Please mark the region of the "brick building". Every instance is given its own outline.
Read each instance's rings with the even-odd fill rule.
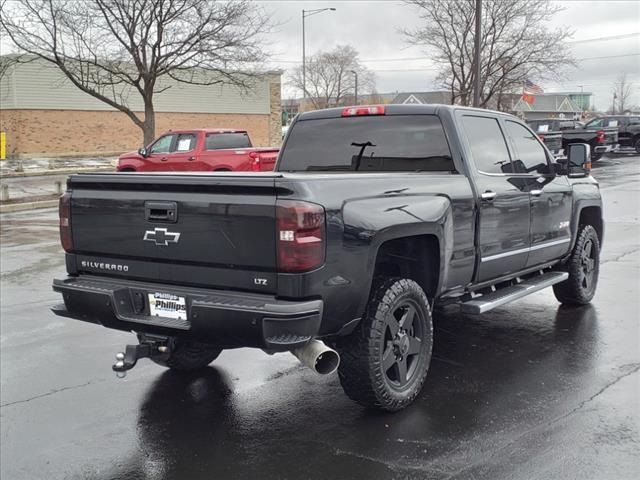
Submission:
[[[0,131],[6,132],[6,156],[19,157],[79,155],[113,155],[142,147],[142,131],[124,114],[101,102],[72,85],[56,67],[36,61],[11,66],[0,79]],[[227,85],[201,86],[175,83],[167,90],[154,97],[156,116],[156,136],[170,129],[201,128],[246,128],[256,146],[279,145],[281,141],[281,72],[270,72],[255,80],[253,89],[246,91]],[[132,95],[129,105],[136,112],[144,110],[139,95]]]

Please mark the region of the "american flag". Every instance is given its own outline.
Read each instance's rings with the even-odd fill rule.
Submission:
[[[535,94],[540,94],[544,93],[544,90],[538,85],[534,83],[527,79],[524,83],[524,93]]]

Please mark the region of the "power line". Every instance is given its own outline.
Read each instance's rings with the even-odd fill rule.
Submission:
[[[598,41],[604,41],[621,39],[630,38],[636,36],[640,36],[640,32],[635,32],[633,33],[601,37],[588,39],[568,41],[566,42],[571,44],[586,43]]]
[[[640,54],[640,53],[628,53],[630,54],[611,55],[595,57],[588,57],[577,59],[578,61],[591,60],[607,59],[612,58],[619,58],[633,56],[639,56]]]
[[[598,41],[604,41],[628,38],[636,36],[640,36],[640,32],[635,32],[633,33],[600,37],[596,38],[571,41],[566,42],[572,44],[586,43]],[[409,61],[422,60],[429,60],[429,57],[421,56],[416,57],[403,57],[372,59],[360,59],[360,62],[364,63],[387,62]],[[301,62],[297,60],[286,59],[284,60],[277,60],[277,63],[289,63],[296,64]]]
[[[629,54],[610,55],[591,57],[585,57],[576,59],[576,61],[583,61],[598,60],[629,57],[636,56],[640,56],[640,53],[627,53]],[[430,68],[413,68],[391,69],[385,69],[369,68],[373,71],[384,72],[401,72],[422,71],[437,70],[431,66]],[[383,59],[375,60],[376,62],[420,60],[430,60],[430,57],[406,57],[408,58],[394,59]],[[299,64],[302,62],[290,60],[277,60],[273,63],[282,63]],[[373,62],[374,60],[359,60],[363,63]]]

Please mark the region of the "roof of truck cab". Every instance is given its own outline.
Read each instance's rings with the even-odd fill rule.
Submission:
[[[377,105],[373,104],[371,105],[363,105],[339,107],[304,112],[299,115],[298,120],[303,120],[327,118],[337,118],[342,116],[342,111],[348,108],[384,107],[385,113],[393,115],[414,114],[435,115],[442,111],[447,111],[462,110],[481,113],[488,113],[496,115],[508,116],[513,117],[508,113],[485,109],[469,107],[465,107],[458,105],[434,104],[391,104]]]
[[[163,134],[178,133],[176,134],[185,133],[196,133],[200,132],[207,133],[247,133],[247,130],[243,129],[218,128],[217,128],[194,128],[190,129],[172,129],[165,132]]]

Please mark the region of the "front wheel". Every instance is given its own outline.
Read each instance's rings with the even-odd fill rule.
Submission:
[[[433,343],[433,331],[431,313],[426,295],[417,283],[408,279],[388,279],[373,289],[365,315],[356,329],[352,334],[338,341],[337,347],[341,356],[341,361],[338,371],[341,384],[348,397],[366,407],[376,408],[388,411],[397,411],[409,405],[421,391],[429,368]]]
[[[566,264],[566,270],[569,274],[569,279],[553,286],[553,290],[557,300],[564,304],[575,305],[583,305],[589,303],[595,294],[598,280],[600,247],[598,235],[594,227],[590,225],[580,225],[575,244],[569,259]]]

